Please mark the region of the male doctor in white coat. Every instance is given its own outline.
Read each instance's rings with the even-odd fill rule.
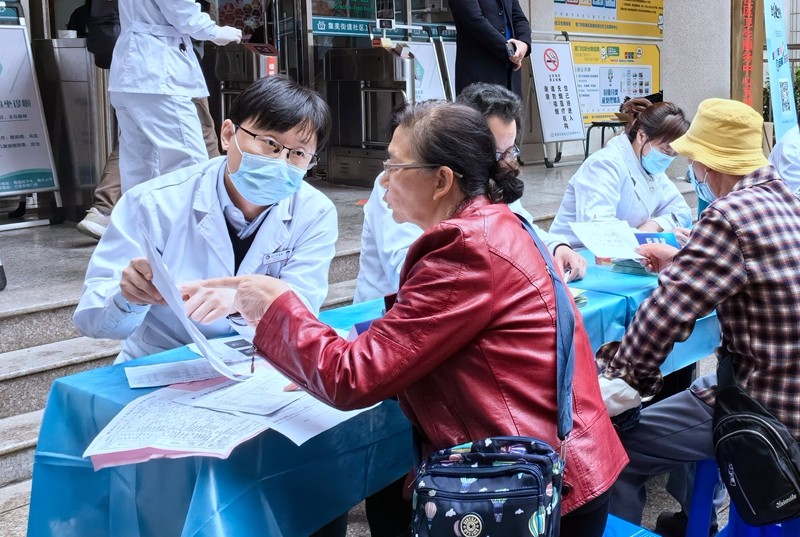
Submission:
[[[381,184],[381,175],[375,181],[371,195],[364,209],[364,221],[361,238],[361,249],[354,303],[382,297],[398,292],[399,276],[409,247],[424,231],[412,223],[396,223],[384,198],[386,190]],[[458,102],[477,109],[484,115],[495,138],[498,159],[503,158],[515,159],[520,155],[515,143],[518,128],[522,119],[522,107],[519,96],[499,84],[475,83],[466,87],[458,97]],[[585,273],[586,261],[569,246],[567,238],[546,232],[534,224],[532,215],[524,209],[518,200],[509,205],[510,209],[530,222],[538,235],[545,243],[568,281],[580,280]]]
[[[119,0],[120,35],[114,47],[109,82],[110,100],[115,109],[120,131],[120,167],[122,193],[140,183],[178,169],[208,160],[199,117],[192,99],[209,96],[203,73],[193,49],[192,38],[201,41],[210,41],[220,46],[241,41],[241,31],[232,27],[216,25],[194,0]]]
[[[125,193],[112,213],[110,225],[90,260],[82,296],[73,319],[78,331],[90,337],[124,339],[118,362],[186,345],[191,340],[151,282],[152,272],[141,245],[146,231],[184,296],[186,312],[208,338],[233,333],[226,317],[235,313],[231,291],[201,288],[195,280],[242,274],[265,274],[285,280],[313,312],[318,312],[327,292],[327,275],[338,233],[336,212],[331,200],[303,181],[306,172],[317,163],[316,149],[326,141],[330,126],[329,109],[319,95],[282,76],[259,79],[237,98],[221,128],[220,141],[227,155],[158,177]]]

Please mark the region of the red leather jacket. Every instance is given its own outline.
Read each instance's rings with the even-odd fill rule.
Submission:
[[[456,215],[425,232],[408,250],[396,304],[352,343],[342,339],[332,329],[316,320],[293,292],[284,293],[269,308],[257,328],[255,344],[260,353],[286,375],[328,404],[344,409],[365,407],[397,394],[406,415],[422,434],[423,454],[464,442],[496,435],[519,435],[539,437],[559,449],[556,431],[555,295],[543,260],[513,213],[504,204],[492,204],[484,197],[476,198]],[[572,490],[564,496],[563,512],[568,512],[608,490],[628,460],[608,417],[599,389],[594,358],[579,312],[575,307],[574,429],[568,439],[565,481]]]

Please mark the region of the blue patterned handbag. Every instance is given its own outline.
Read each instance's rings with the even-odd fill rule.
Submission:
[[[509,536],[558,537],[560,528],[561,490],[565,463],[563,452],[567,436],[572,428],[572,381],[574,369],[574,314],[566,287],[553,265],[549,254],[528,223],[520,217],[524,227],[529,232],[545,261],[554,286],[556,295],[558,435],[562,442],[562,454],[556,453],[547,442],[531,437],[504,436],[482,439],[438,451],[427,458],[419,467],[414,484],[412,537],[450,537]]]

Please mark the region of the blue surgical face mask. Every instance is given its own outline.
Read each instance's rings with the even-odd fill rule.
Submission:
[[[660,151],[654,147],[651,142],[651,147],[649,152],[641,157],[641,165],[649,174],[664,173],[675,158]]]
[[[710,204],[718,198],[711,190],[707,182],[707,177],[708,173],[706,171],[706,176],[703,182],[699,181],[694,173],[693,166],[690,165],[687,171],[687,176],[694,187],[695,191],[700,199]]]
[[[232,172],[228,169],[230,178],[235,188],[249,203],[259,206],[267,206],[272,205],[290,196],[299,190],[307,171],[292,165],[285,159],[280,157],[272,158],[241,151],[238,141],[234,132],[233,137],[237,148],[242,156],[237,172]]]

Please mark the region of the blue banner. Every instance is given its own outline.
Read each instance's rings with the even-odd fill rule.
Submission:
[[[793,74],[790,62],[786,36],[786,27],[783,12],[783,3],[778,0],[764,0],[768,68],[770,89],[770,101],[775,129],[775,141],[797,124],[797,117],[793,83]]]

